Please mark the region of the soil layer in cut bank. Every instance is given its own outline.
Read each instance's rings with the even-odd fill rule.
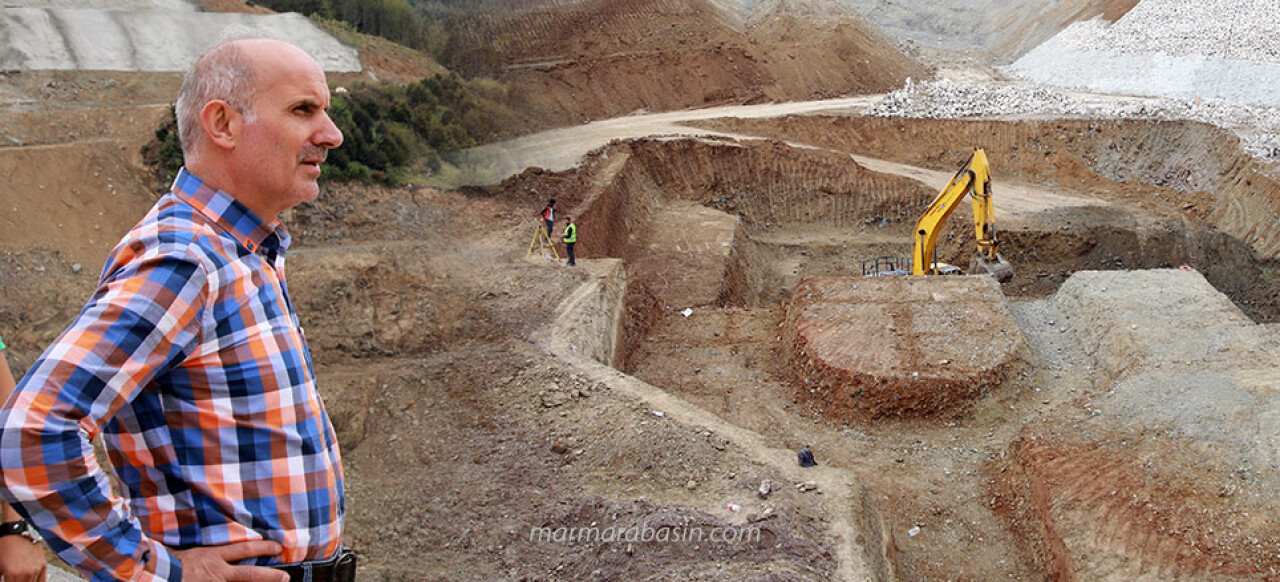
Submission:
[[[827,416],[843,421],[866,415],[875,417],[925,414],[957,409],[1026,366],[1027,341],[1014,320],[995,280],[985,276],[864,278],[822,277],[803,280],[795,291],[786,319],[793,370],[800,400],[808,400]]]

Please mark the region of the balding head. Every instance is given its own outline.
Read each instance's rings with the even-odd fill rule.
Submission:
[[[245,50],[246,39],[219,42],[202,54],[184,78],[175,107],[175,111],[180,141],[184,155],[189,158],[201,139],[200,112],[204,105],[214,100],[225,101],[241,114],[252,115],[252,108],[257,92],[257,72]]]
[[[281,59],[302,60],[319,68],[308,54],[290,43],[268,38],[235,38],[218,42],[203,53],[184,77],[175,106],[175,111],[180,143],[185,157],[190,157],[201,141],[200,113],[206,104],[215,100],[224,101],[249,120],[253,121],[253,107],[261,88],[259,84],[270,76],[270,65]]]

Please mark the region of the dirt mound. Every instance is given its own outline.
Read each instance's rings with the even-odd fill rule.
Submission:
[[[1280,541],[1280,530],[1271,518],[1280,506],[1280,497],[1270,485],[1278,478],[1274,441],[1280,400],[1272,374],[1280,353],[1280,338],[1271,327],[1255,325],[1194,271],[1160,270],[1135,272],[1077,273],[1053,298],[1071,328],[1111,382],[1107,391],[1059,405],[1053,413],[1025,426],[1010,447],[1003,484],[1004,506],[1038,549],[1049,573],[1062,579],[1113,580],[1154,579],[1270,579],[1280,567],[1273,550]]]
[[[96,138],[91,141],[63,144],[0,148],[0,170],[7,178],[0,192],[7,213],[23,217],[24,224],[0,232],[0,243],[8,250],[42,249],[59,252],[69,263],[80,263],[87,270],[96,275],[108,251],[129,228],[133,226],[155,199],[150,173],[129,161],[140,156],[109,139]],[[158,121],[164,113],[144,112],[139,117]],[[76,233],[63,238],[52,233]],[[66,165],[67,160],[78,160],[76,165]],[[63,168],[57,172],[49,168]]]
[[[446,64],[463,74],[497,76],[525,89],[530,106],[548,126],[627,114],[639,110],[670,110],[714,104],[807,99],[857,93],[883,92],[900,85],[906,77],[924,78],[926,72],[871,28],[851,18],[836,24],[817,24],[782,14],[744,30],[707,0],[646,0],[642,2],[595,0],[554,9],[481,14],[455,26]]]
[[[1276,493],[1275,337],[1246,319],[1277,319],[1275,182],[1259,176],[1231,138],[1204,125],[1092,121],[976,122],[800,117],[736,125],[779,140],[655,138],[613,143],[567,173],[531,170],[489,191],[336,187],[284,219],[296,236],[289,276],[348,468],[349,542],[362,556],[361,580],[492,579],[1097,579],[1274,578]],[[636,109],[840,92],[903,75],[910,62],[853,24],[812,24],[797,18],[734,19],[734,2],[571,3],[530,0],[524,9],[453,31],[494,45],[489,70],[533,83],[529,98],[556,123]],[[155,126],[119,103],[164,109],[177,84],[158,77],[5,73],[2,163],[16,176],[1,198],[23,219],[0,235],[0,326],[19,372],[82,305],[106,249],[150,204],[151,189],[133,183],[135,145]],[[927,176],[951,173],[974,145],[988,148],[999,194],[1018,202],[1016,220],[1000,219],[1007,254],[1018,269],[1009,296],[1044,296],[1073,280],[1055,300],[1001,302],[1007,320],[974,330],[966,322],[997,317],[988,290],[960,290],[984,299],[901,308],[890,299],[828,301],[827,310],[871,315],[859,334],[835,335],[837,320],[795,289],[800,279],[854,275],[860,258],[910,249],[910,224],[937,191]],[[832,339],[856,346],[839,374],[882,354],[885,365],[870,371],[907,388],[882,393],[876,408],[834,418],[814,413],[840,409],[797,387],[789,362],[800,336],[810,348]],[[549,541],[529,537],[535,528],[624,529],[758,528],[760,539],[739,544]],[[549,196],[579,221],[579,268],[523,260],[537,211]],[[623,309],[592,294],[575,308],[608,324],[572,330],[551,350],[540,339],[569,297],[599,280],[606,264]],[[1169,272],[1069,279],[1079,269],[1155,267],[1185,262],[1204,267],[1205,280]],[[1011,352],[1020,332],[1034,355],[1015,355],[1006,370],[984,371],[989,337]],[[939,242],[943,259],[972,253],[971,226],[956,220]],[[629,350],[624,369],[584,372],[573,359]],[[890,364],[904,354],[961,378]],[[810,445],[821,466],[800,470],[792,451]],[[866,417],[898,409],[943,412],[893,420]],[[1003,373],[1003,384],[980,398],[984,375]],[[1236,304],[1205,295],[1206,280],[1230,293]],[[876,572],[850,575],[863,560]],[[912,325],[885,318],[896,308]],[[787,299],[797,313],[788,332]]]
[[[786,317],[792,371],[798,381],[798,400],[811,402],[821,413],[839,421],[853,420],[864,414],[874,417],[913,415],[956,411],[1029,365],[1026,341],[1010,314],[998,284],[988,277],[955,277],[816,278],[803,280],[794,292]]]

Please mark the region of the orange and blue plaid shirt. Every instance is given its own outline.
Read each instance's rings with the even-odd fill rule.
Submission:
[[[32,366],[0,414],[0,494],[26,516],[60,557],[93,580],[180,580],[181,565],[168,550],[263,539],[277,540],[286,548],[280,557],[248,559],[245,564],[287,563],[331,557],[340,547],[345,515],[341,462],[334,432],[315,386],[309,350],[288,295],[283,260],[291,238],[281,226],[265,224],[243,205],[183,169],[171,189],[111,252],[97,289],[77,319]],[[100,433],[122,487],[117,497],[97,465],[90,440]]]

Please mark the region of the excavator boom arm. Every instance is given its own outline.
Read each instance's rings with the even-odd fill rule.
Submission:
[[[989,165],[984,149],[976,149],[969,159],[942,190],[919,220],[915,229],[912,274],[917,275],[936,274],[934,255],[938,231],[941,226],[968,193],[973,197],[974,226],[978,250],[976,261],[981,263],[986,270],[1000,279],[1006,279],[1013,273],[1006,262],[998,256],[998,245],[995,233],[994,209],[991,200]]]

